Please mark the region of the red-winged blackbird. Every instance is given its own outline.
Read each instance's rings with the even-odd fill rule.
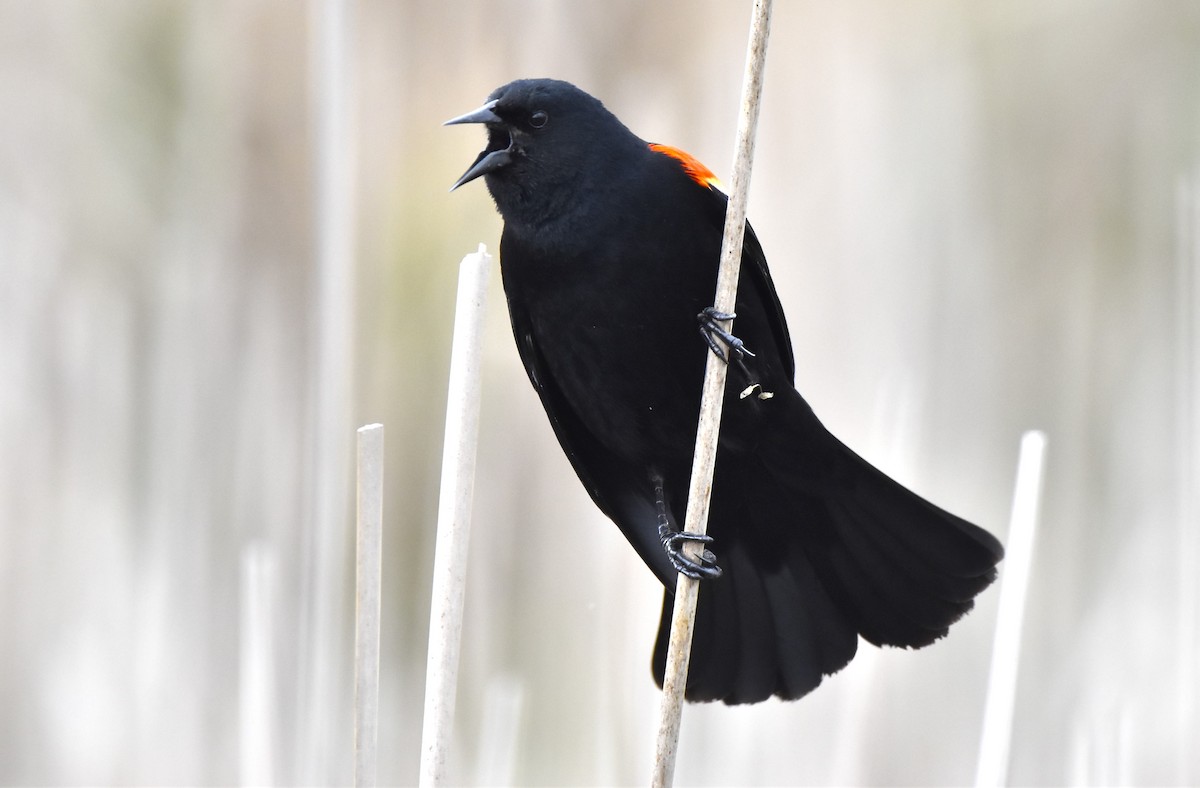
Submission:
[[[740,703],[802,696],[853,659],[859,635],[877,645],[922,647],[943,636],[993,578],[1004,550],[992,535],[918,497],[863,460],[828,432],[793,386],[794,362],[787,325],[759,241],[747,225],[734,338],[711,308],[727,201],[712,173],[686,153],[639,139],[596,99],[564,81],[518,80],[495,90],[481,108],[446,123],[485,123],[488,145],[454,187],[483,176],[504,223],[500,249],[502,277],[519,354],[571,465],[597,505],[614,522],[667,588],[652,671],[661,685],[677,570],[702,578],[686,698]],[[720,557],[691,562],[681,552],[683,522],[707,351],[724,356],[719,339],[734,364],[725,397],[708,528]]]

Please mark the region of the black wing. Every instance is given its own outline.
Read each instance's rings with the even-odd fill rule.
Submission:
[[[747,222],[743,241],[742,260],[739,279],[739,303],[756,303],[768,325],[789,383],[795,380],[795,361],[785,315],[773,282],[763,250],[751,225]],[[710,186],[709,190],[713,197],[714,210],[719,212],[722,227],[729,197],[716,187]]]
[[[509,297],[509,313],[519,354],[530,380],[538,394],[558,440],[583,485],[602,512],[615,522],[645,562],[666,586],[673,587],[676,575],[657,537],[657,512],[647,478],[639,477],[631,465],[617,457],[596,438],[550,376],[537,344],[531,321],[522,307]]]

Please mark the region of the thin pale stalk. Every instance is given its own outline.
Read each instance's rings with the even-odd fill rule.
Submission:
[[[246,544],[241,553],[239,659],[239,777],[242,785],[271,785],[276,782],[277,736],[276,656],[274,646],[276,623],[274,592],[276,581],[276,565],[274,553],[266,542],[257,541]]]
[[[353,395],[354,237],[355,107],[353,85],[354,4],[346,0],[311,0],[312,97],[313,117],[314,222],[316,250],[314,363],[312,401],[312,439],[309,466],[312,493],[310,519],[302,540],[302,616],[299,634],[300,711],[297,726],[291,783],[326,784],[346,781],[344,750],[336,745],[349,722],[346,704],[340,704],[343,649],[337,647],[345,584],[346,506],[352,449],[348,433]]]
[[[434,567],[420,773],[420,786],[445,785],[447,754],[452,731],[460,650],[460,643],[480,404],[480,352],[487,284],[492,260],[481,243],[478,251],[463,258],[460,270],[450,371]]]
[[[756,0],[753,11],[736,142],[734,161],[714,306],[719,311],[733,313],[735,304],[746,216],[746,203],[752,163],[771,13],[771,0]],[[698,593],[698,581],[680,574],[677,581],[670,638],[668,648],[652,785],[658,787],[670,786],[673,781],[682,711]],[[684,529],[689,532],[702,534],[706,532],[727,365],[709,353],[707,363]],[[694,557],[701,551],[689,542],[684,548]]]
[[[1180,179],[1177,194],[1176,307],[1176,358],[1178,446],[1178,626],[1178,666],[1176,711],[1178,724],[1176,780],[1179,785],[1195,785],[1200,778],[1192,746],[1186,743],[1197,741],[1197,647],[1200,642],[1200,581],[1195,568],[1200,564],[1200,501],[1196,481],[1200,468],[1200,366],[1197,359],[1200,354],[1200,174]]]
[[[1028,589],[1041,495],[1046,435],[1039,431],[1028,431],[1022,437],[1006,551],[1005,576],[1001,585],[987,695],[975,783],[976,788],[1006,785],[1026,595]]]
[[[384,451],[384,427],[380,424],[371,424],[358,429],[357,483],[355,675],[355,717],[354,734],[355,764],[354,779],[356,788],[376,785],[379,692],[379,667],[381,612],[381,555]]]

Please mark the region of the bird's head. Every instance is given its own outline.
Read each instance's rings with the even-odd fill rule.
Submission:
[[[568,82],[548,79],[520,79],[494,90],[480,108],[446,121],[445,125],[484,123],[488,134],[486,146],[468,170],[453,184],[452,190],[483,176],[496,205],[506,220],[548,218],[536,215],[561,209],[572,194],[585,190],[598,180],[611,175],[624,150],[637,150],[645,147],[601,102]]]

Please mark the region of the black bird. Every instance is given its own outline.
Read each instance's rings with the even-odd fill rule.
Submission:
[[[798,699],[853,659],[859,636],[874,644],[920,648],[945,635],[993,578],[1004,551],[994,536],[912,493],[862,459],[826,430],[793,385],[795,367],[787,325],[759,241],[746,226],[735,337],[725,331],[727,316],[711,310],[727,200],[712,172],[681,150],[640,140],[596,99],[567,82],[527,78],[496,89],[481,108],[446,123],[484,123],[488,145],[453,188],[483,176],[504,223],[500,249],[502,277],[518,352],[562,447],[596,505],[615,523],[666,588],[652,672],[661,686],[677,571],[702,578],[686,698],[751,704],[771,696]],[[734,362],[725,396],[708,530],[714,551],[693,562],[681,552],[683,523],[705,362],[709,349]]]

